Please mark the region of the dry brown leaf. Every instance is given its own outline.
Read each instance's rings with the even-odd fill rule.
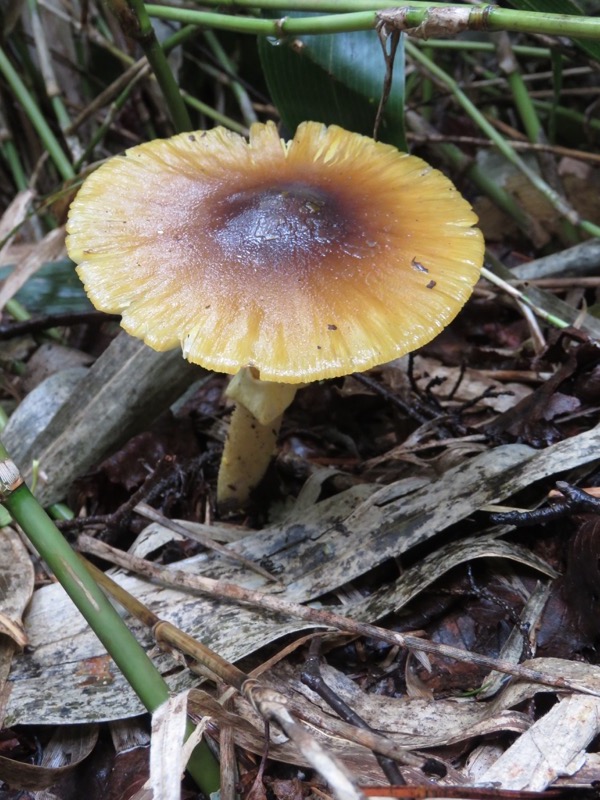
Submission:
[[[98,736],[97,725],[63,725],[58,727],[44,750],[40,765],[23,763],[0,755],[0,779],[6,783],[24,789],[38,790],[48,788],[76,769],[95,747]]]
[[[0,311],[6,304],[35,272],[49,261],[55,261],[64,254],[64,241],[65,235],[64,228],[58,228],[51,231],[21,260],[17,264],[0,289]]]
[[[22,622],[23,615],[31,599],[34,586],[34,571],[30,555],[21,538],[12,528],[5,527],[0,530],[0,632],[11,638],[19,648],[23,648],[27,643],[27,639]]]
[[[286,523],[245,537],[229,546],[251,559],[270,558],[271,570],[288,583],[282,598],[294,602],[306,602],[332,591],[374,567],[426,541],[484,505],[504,499],[537,480],[597,460],[600,449],[600,427],[538,452],[521,445],[502,446],[453,469],[429,485],[405,481],[372,492],[365,500],[365,487],[348,491],[288,517]],[[103,657],[103,651],[59,586],[48,586],[35,593],[28,616],[28,631],[33,651],[16,661],[11,678],[13,682],[8,714],[9,723],[38,721],[42,717],[46,722],[83,719],[113,719],[142,712],[139,703],[114,666],[109,661],[96,690],[88,668],[91,659]],[[236,661],[282,635],[307,628],[309,623],[274,616],[272,612],[156,586],[130,576],[119,576],[118,581],[159,615],[196,637],[229,661]],[[203,554],[174,566],[246,587],[274,591],[258,576],[243,570],[219,556]],[[176,690],[190,685],[191,677],[186,673],[171,676]],[[157,659],[158,666],[168,671],[176,664],[163,653]],[[73,686],[70,695],[65,695],[64,686]],[[142,639],[150,647],[150,640],[144,632]],[[368,614],[380,613],[375,605]]]
[[[25,220],[34,195],[32,190],[27,189],[20,192],[16,195],[0,219],[0,264],[6,263],[10,255],[9,251],[13,240],[19,227]]]
[[[454,405],[480,398],[479,404],[501,413],[511,408],[520,400],[531,393],[532,389],[528,385],[515,382],[499,383],[487,375],[475,369],[467,368],[461,374],[461,379],[452,401]],[[447,367],[434,358],[417,355],[414,359],[414,373],[417,384],[423,391],[433,378],[443,379],[444,383],[437,391],[442,395],[451,388],[456,380],[456,367]],[[499,396],[486,397],[482,396],[485,392],[494,389]]]

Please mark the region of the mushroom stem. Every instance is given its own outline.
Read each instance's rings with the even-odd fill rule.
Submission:
[[[243,507],[247,504],[251,491],[256,487],[264,475],[274,451],[282,419],[282,414],[267,425],[261,425],[251,412],[239,403],[234,409],[220,467],[217,486],[217,495],[218,507],[222,513],[233,512]]]
[[[264,476],[274,451],[284,411],[291,403],[299,386],[261,381],[253,368],[243,368],[232,380],[226,392],[227,396],[236,401],[223,453],[217,484],[217,504],[222,513],[238,511],[247,505],[251,492],[260,482]]]

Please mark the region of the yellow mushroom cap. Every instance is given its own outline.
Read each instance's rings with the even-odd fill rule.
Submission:
[[[105,163],[85,180],[69,213],[67,247],[95,307],[106,312],[122,314],[122,327],[159,351],[181,345],[186,359],[212,369],[233,374],[246,365],[256,368],[263,380],[297,383],[343,375],[389,361],[429,342],[456,316],[477,282],[483,259],[483,241],[474,212],[449,180],[420,159],[339,127],[307,122],[300,125],[292,141],[282,142],[273,123],[252,125],[249,141],[223,128],[183,134],[137,146]]]

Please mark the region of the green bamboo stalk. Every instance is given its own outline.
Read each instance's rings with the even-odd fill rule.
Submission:
[[[52,571],[109,653],[146,708],[151,712],[168,699],[169,689],[159,672],[80,560],[25,484],[17,468],[0,441],[0,501],[20,526]],[[204,742],[196,750],[188,765],[188,769],[200,788],[207,794],[217,790],[219,784],[218,767]]]
[[[525,83],[515,56],[512,50],[511,43],[507,34],[504,32],[499,34],[496,40],[497,51],[500,67],[506,76],[513,99],[528,138],[532,142],[539,142],[543,136],[543,129]]]
[[[492,42],[484,41],[477,41],[465,39],[450,40],[444,39],[428,39],[423,41],[417,40],[417,45],[425,49],[438,49],[454,51],[477,52],[482,52],[491,53],[496,49]],[[513,50],[516,55],[535,58],[550,58],[552,49],[539,47],[513,44]]]
[[[240,134],[244,136],[248,135],[248,127],[223,114],[182,90],[182,96],[186,104],[203,114],[214,122]]]
[[[213,54],[222,67],[230,78],[230,83],[231,89],[238,103],[245,122],[248,127],[253,123],[257,121],[257,117],[245,87],[241,83],[235,76],[235,67],[219,41],[212,31],[204,31],[204,37]]]
[[[9,168],[11,173],[17,190],[22,191],[28,187],[28,181],[22,166],[18,151],[14,143],[14,139],[11,137],[0,143],[0,154],[5,161]]]
[[[31,316],[30,312],[17,300],[13,296],[5,305],[5,310],[17,321],[22,321],[29,320]]]
[[[521,230],[530,236],[532,232],[532,221],[510,194],[475,163],[458,147],[452,143],[440,142],[432,142],[430,146],[449,165],[458,173],[465,174],[468,178],[481,192],[489,197],[495,205],[514,220]],[[432,133],[438,133],[427,122],[425,118],[409,110],[406,115],[406,119],[409,126],[414,132],[426,136]]]
[[[552,110],[549,116],[548,127],[548,138],[550,142],[555,143],[556,141],[557,109],[559,105],[560,101],[564,75],[564,63],[561,54],[557,52],[557,48],[553,48],[550,55],[553,79],[552,78],[553,96]]]
[[[18,191],[25,190],[29,185],[13,135],[7,123],[4,111],[4,105],[0,99],[0,154],[7,164],[12,175],[15,186]]]
[[[497,34],[499,40],[498,53],[503,68],[507,76],[515,105],[528,138],[530,142],[546,144],[548,139],[538,116],[536,108],[531,98],[512,47],[508,34],[504,32]],[[565,241],[574,244],[580,241],[580,237],[572,224],[566,219],[561,219],[561,230]],[[543,153],[537,153],[536,155],[541,174],[546,178],[548,166],[547,156]],[[556,174],[554,186],[561,189],[561,194],[564,195],[560,179]]]
[[[327,15],[304,18],[284,17],[278,20],[206,12],[189,9],[148,4],[145,8],[151,17],[233,32],[281,38],[290,35],[335,33],[359,31],[374,28],[378,20],[376,11],[331,15]]]
[[[138,73],[112,103],[106,118],[90,138],[84,152],[75,166],[78,171],[83,165],[88,160],[96,147],[109,130],[112,121],[128,100],[133,89],[141,77]],[[231,118],[222,114],[181,90],[181,95],[186,104],[202,113],[214,122],[237,132],[243,135],[247,135],[247,128]],[[168,54],[173,49],[199,33],[195,26],[190,25],[184,27],[164,40],[162,44],[163,53]],[[128,55],[124,62],[129,68],[136,62]]]
[[[557,116],[569,121],[575,122],[580,125],[585,125],[596,131],[600,131],[600,119],[589,119],[583,114],[573,109],[567,108],[563,106],[557,106],[552,102],[534,99],[533,102],[536,107],[550,113],[554,112]]]
[[[434,95],[434,85],[430,78],[426,76],[422,76],[420,81],[421,89],[421,94],[422,114],[425,120],[431,121],[432,111],[433,110],[432,103]],[[433,49],[426,47],[425,51],[428,57],[433,60],[435,56]]]
[[[256,35],[273,36],[279,38],[286,36],[359,31],[376,27],[382,18],[377,9],[383,10],[389,3],[372,2],[368,4],[370,10],[299,18],[285,16],[275,20],[238,16],[150,4],[146,5],[147,13],[153,17],[213,28]],[[513,10],[486,6],[476,7],[457,4],[448,8],[455,9],[460,18],[455,30],[448,28],[449,34],[467,29],[482,31],[503,31],[562,36],[600,40],[600,18]],[[437,6],[444,5],[415,1],[403,9],[394,9],[384,18],[403,30],[417,29],[431,19]],[[285,4],[287,10],[304,10],[323,11],[333,8],[340,11],[343,6],[323,2],[291,0]],[[256,7],[257,3],[250,0],[235,2],[217,3],[220,6]],[[262,0],[258,5],[262,8],[281,8],[281,0]],[[392,14],[397,10],[405,11],[403,18],[396,17],[396,22],[392,23]],[[354,8],[361,6],[346,0],[347,7]]]
[[[178,86],[163,49],[157,38],[153,28],[143,0],[111,0],[110,6],[117,17],[125,32],[141,45],[157,80],[170,113],[173,124],[177,132],[181,133],[192,129],[192,124]]]
[[[57,170],[64,180],[69,180],[75,177],[75,172],[54,134],[48,125],[43,115],[4,51],[0,46],[0,70],[16,98],[23,108],[41,139]]]
[[[511,45],[510,39],[506,31],[496,35],[496,42],[500,67],[506,75],[513,99],[529,141],[533,143],[547,143],[547,138],[530,95]],[[573,244],[581,240],[572,224],[564,218],[560,221],[564,240]],[[547,168],[547,155],[543,153],[537,153],[536,155],[541,174],[545,179]],[[556,180],[560,185],[560,180],[556,175]],[[557,189],[562,188],[555,184]]]
[[[437,81],[452,93],[458,103],[483,132],[495,145],[504,157],[525,175],[530,182],[540,191],[559,213],[575,226],[595,237],[600,237],[600,226],[586,220],[582,220],[574,209],[551,187],[546,183],[540,175],[530,168],[512,147],[496,130],[463,91],[455,80],[428,58],[425,53],[408,41],[406,41],[406,53],[424,67],[427,72]]]
[[[338,13],[381,10],[400,5],[398,2],[393,3],[388,0],[284,0],[239,0],[223,0],[207,0],[201,5],[210,6],[217,6],[221,8],[229,8],[273,9],[291,11]],[[446,7],[449,3],[437,2],[423,2],[410,2],[410,7]]]

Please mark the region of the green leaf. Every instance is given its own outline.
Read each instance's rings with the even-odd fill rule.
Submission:
[[[281,41],[259,40],[259,52],[265,77],[273,100],[290,132],[294,131],[300,122],[310,120],[339,125],[349,130],[372,136],[377,112],[385,81],[386,69],[382,48],[375,30],[332,35],[309,35]],[[391,91],[382,118],[378,138],[406,150],[404,123],[404,57],[402,40],[396,54]]]
[[[564,14],[576,16],[582,16],[582,10],[579,4],[571,0],[509,0],[510,4],[518,10],[533,11],[541,13],[549,13]],[[596,60],[600,60],[600,43],[595,41],[587,40],[574,40],[572,41],[582,50]]]
[[[33,275],[16,294],[15,298],[33,314],[41,313],[49,315],[93,310],[93,307],[87,297],[82,284],[75,271],[75,265],[68,258],[63,260],[46,264]],[[7,277],[13,268],[9,266],[0,268],[0,280]]]

